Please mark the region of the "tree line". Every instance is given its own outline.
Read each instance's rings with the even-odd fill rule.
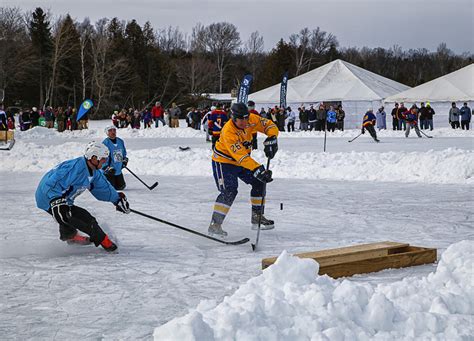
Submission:
[[[195,106],[203,93],[230,92],[238,87],[242,76],[250,72],[254,78],[251,91],[256,91],[280,82],[284,72],[288,70],[290,79],[338,58],[409,86],[415,86],[472,63],[473,53],[456,54],[442,42],[434,53],[424,48],[404,50],[399,46],[388,48],[372,48],[340,47],[336,36],[317,27],[313,29],[305,28],[296,33],[290,34],[288,40],[281,39],[271,50],[265,50],[263,38],[258,31],[253,32],[247,40],[242,39],[236,26],[226,22],[219,22],[208,25],[196,24],[190,33],[183,32],[177,27],[153,28],[149,21],[141,26],[136,20],[125,21],[118,18],[103,18],[92,24],[88,18],[79,23],[68,14],[56,17],[40,8],[25,13],[16,7],[0,7],[0,97],[8,105],[33,106],[79,106],[84,99],[91,98],[95,102],[95,116],[109,115],[113,109],[127,107],[142,108],[158,100],[167,106],[171,102]]]

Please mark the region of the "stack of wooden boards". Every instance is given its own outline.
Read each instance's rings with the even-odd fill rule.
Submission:
[[[350,276],[355,274],[368,273],[391,268],[399,268],[425,264],[434,263],[437,259],[437,250],[432,248],[428,248],[413,246],[403,243],[386,241],[382,242],[358,245],[347,247],[297,254],[293,255],[302,258],[310,258],[315,260],[320,264],[319,275],[326,274],[334,278]],[[272,264],[276,261],[277,257],[267,258],[262,260],[262,268],[264,269]]]

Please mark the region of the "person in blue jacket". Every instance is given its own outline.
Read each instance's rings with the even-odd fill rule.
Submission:
[[[99,200],[113,203],[118,211],[126,214],[130,213],[129,205],[125,195],[116,191],[107,180],[100,170],[110,154],[105,144],[92,141],[87,146],[83,156],[62,162],[44,175],[39,184],[35,194],[37,206],[52,215],[59,224],[60,239],[69,243],[87,244],[94,243],[96,247],[100,245],[107,251],[115,251],[117,246],[100,227],[94,217],[85,209],[74,205],[75,198],[87,189]],[[79,235],[77,230],[86,233],[88,237]]]
[[[101,142],[108,147],[109,151],[109,155],[106,162],[103,166],[103,170],[105,174],[107,179],[112,185],[116,190],[121,190],[125,189],[126,185],[122,171],[122,168],[126,167],[128,163],[127,153],[125,146],[124,141],[116,136],[116,127],[112,125],[105,128],[106,135],[108,136]]]
[[[334,132],[336,127],[337,117],[336,119],[337,113],[334,111],[334,107],[332,106],[331,105],[329,110],[328,110],[326,118],[327,122],[327,130],[330,131]]]

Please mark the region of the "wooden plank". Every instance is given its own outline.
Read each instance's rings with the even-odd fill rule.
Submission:
[[[294,255],[301,258],[311,258],[317,260],[320,266],[343,263],[386,256],[394,250],[409,246],[409,244],[386,241],[382,242],[357,245],[346,247],[311,252],[296,254]],[[269,258],[262,259],[262,268],[264,269],[272,264],[276,261],[277,257],[273,257]]]
[[[14,135],[14,131],[0,131],[0,140],[5,142],[13,139]]]
[[[319,270],[319,275],[326,274],[334,278],[349,276],[356,274],[367,273],[379,271],[385,269],[398,268],[433,263],[437,260],[437,249],[416,247],[410,246],[407,252],[395,253],[382,257],[355,261],[342,264],[337,264],[325,266],[321,266]]]

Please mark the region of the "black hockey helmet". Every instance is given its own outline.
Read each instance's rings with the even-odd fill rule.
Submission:
[[[234,103],[231,108],[231,116],[234,121],[238,118],[240,119],[244,119],[249,117],[248,107],[243,103]]]
[[[250,107],[255,108],[255,102],[250,100],[251,101],[248,101],[247,105],[250,109]]]

